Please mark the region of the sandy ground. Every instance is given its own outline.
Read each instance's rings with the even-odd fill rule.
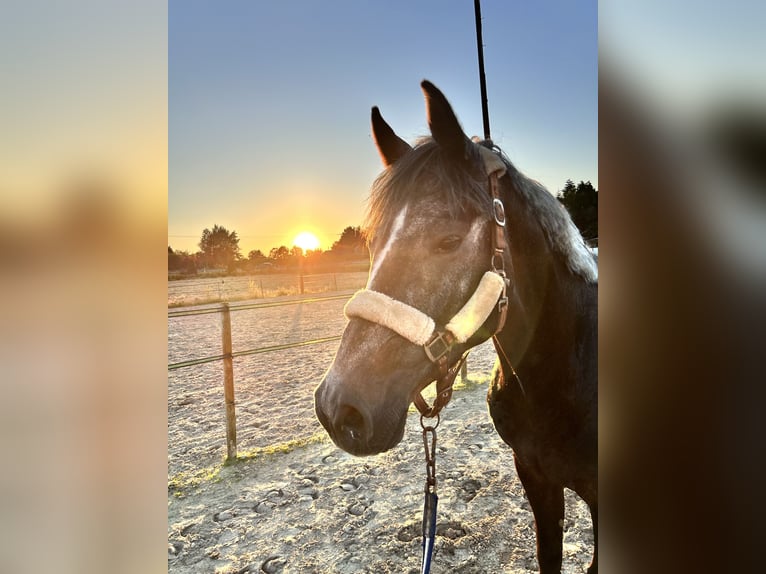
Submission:
[[[313,413],[313,390],[333,358],[337,342],[238,359],[234,361],[239,451],[251,457],[232,466],[221,466],[225,448],[221,363],[215,363],[168,372],[168,572],[212,573],[279,572],[290,573],[419,572],[421,551],[420,529],[425,471],[422,436],[418,414],[411,412],[403,441],[389,453],[358,459],[342,452],[328,440]],[[468,385],[456,391],[438,429],[437,464],[439,503],[433,573],[536,572],[534,519],[513,467],[511,450],[497,437],[485,407],[486,382],[496,357],[489,342],[476,349],[469,358]],[[234,351],[339,334],[345,322],[342,316],[343,301],[232,313]],[[169,320],[169,362],[220,353],[220,316],[213,314]],[[563,573],[584,572],[591,557],[593,535],[587,506],[573,493],[567,491]]]

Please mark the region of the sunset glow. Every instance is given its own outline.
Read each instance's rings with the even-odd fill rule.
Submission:
[[[318,238],[310,232],[303,232],[297,235],[293,241],[293,245],[297,246],[306,251],[312,251],[318,249],[320,244]]]

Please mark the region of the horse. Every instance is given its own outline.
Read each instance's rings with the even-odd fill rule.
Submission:
[[[542,574],[561,571],[565,487],[575,491],[590,507],[595,542],[589,573],[597,573],[597,262],[561,203],[539,183],[523,175],[496,145],[467,138],[445,95],[426,79],[420,84],[425,95],[430,135],[412,146],[397,136],[376,107],[372,108],[372,134],[385,168],[372,185],[364,227],[372,259],[367,285],[346,304],[345,312],[348,319],[335,358],[315,392],[315,413],[337,447],[360,457],[390,450],[403,438],[408,407],[430,383],[454,380],[455,367],[469,349],[493,337],[497,357],[487,392],[488,409],[499,436],[512,448],[515,467],[535,517],[538,565]]]

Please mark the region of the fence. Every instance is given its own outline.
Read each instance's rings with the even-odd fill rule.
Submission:
[[[342,335],[311,338],[300,341],[269,345],[234,351],[232,347],[232,331],[231,312],[238,311],[263,309],[346,300],[352,296],[352,292],[309,298],[299,298],[286,300],[234,303],[225,302],[219,305],[201,308],[169,310],[168,319],[197,315],[221,314],[221,354],[182,360],[168,364],[168,370],[171,371],[219,361],[223,361],[223,372],[226,437],[226,461],[234,461],[237,457],[237,435],[233,359],[250,355],[256,355],[339,341]],[[467,366],[464,362],[461,372],[462,379],[467,380]]]
[[[168,285],[168,306],[173,307],[203,304],[291,295],[316,294],[361,289],[366,283],[368,271],[338,271],[340,272],[313,274],[273,273],[267,274],[217,277],[201,276],[170,281]]]
[[[227,461],[236,460],[237,453],[236,422],[233,365],[233,358],[238,357],[278,351],[340,340],[340,335],[326,337],[303,341],[237,351],[232,351],[231,318],[231,312],[302,304],[306,304],[345,299],[349,299],[350,293],[345,294],[323,297],[307,298],[284,301],[265,302],[234,305],[225,302],[218,306],[199,309],[186,309],[168,312],[168,318],[217,313],[221,313],[222,339],[222,353],[218,355],[192,359],[168,364],[168,370],[174,370],[217,361],[223,361],[224,373],[224,393],[226,416],[226,431]]]

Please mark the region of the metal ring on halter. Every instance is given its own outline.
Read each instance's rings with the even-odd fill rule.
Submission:
[[[421,414],[420,421],[421,427],[425,430],[430,430],[428,429],[434,430],[439,426],[440,420],[440,416],[438,413],[435,415],[436,419],[436,420],[434,424],[430,424],[426,425],[424,422],[425,417],[426,416]]]
[[[505,227],[506,222],[506,218],[504,209],[504,205],[499,198],[493,198],[493,210],[494,220],[497,225],[501,227]]]
[[[498,274],[504,278],[506,277],[505,273],[503,256],[502,251],[499,253],[494,253],[491,260],[492,271]]]

